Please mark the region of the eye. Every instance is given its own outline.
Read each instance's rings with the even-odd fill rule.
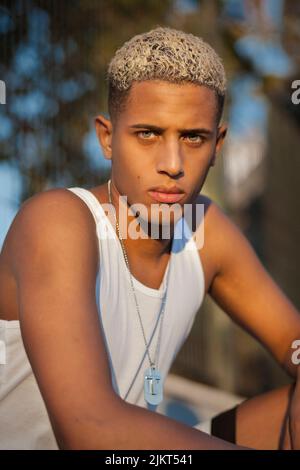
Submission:
[[[188,140],[192,143],[201,143],[203,141],[203,137],[199,134],[188,134],[183,137],[188,138]]]
[[[149,140],[148,139],[153,135],[154,135],[156,134],[152,131],[148,130],[142,130],[144,131],[139,131],[138,130],[137,135],[143,139]]]

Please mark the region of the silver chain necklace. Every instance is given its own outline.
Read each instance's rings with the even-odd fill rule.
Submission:
[[[131,272],[125,247],[121,236],[117,218],[115,215],[116,228],[121,245],[125,262],[130,276],[130,281],[141,328],[148,358],[150,367],[145,370],[144,377],[144,397],[146,402],[152,405],[158,405],[163,399],[163,381],[162,376],[158,368],[158,360],[162,329],[163,320],[163,316],[165,309],[167,289],[167,285],[165,290],[162,302],[162,308],[152,336],[152,339],[156,331],[160,319],[160,326],[157,343],[155,356],[155,360],[152,361],[141,317]],[[109,202],[112,206],[111,191],[111,179],[108,182],[108,188]],[[133,380],[124,398],[125,401],[132,387],[134,380]]]

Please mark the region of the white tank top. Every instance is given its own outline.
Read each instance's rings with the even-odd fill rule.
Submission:
[[[99,244],[100,265],[95,288],[98,311],[109,359],[113,388],[123,399],[128,392],[127,401],[138,406],[147,407],[144,398],[144,371],[150,366],[131,287],[129,274],[118,237],[97,198],[88,190],[77,187],[68,188],[85,202],[94,216]],[[133,281],[147,342],[150,343],[150,357],[154,359],[160,323],[153,335],[164,295],[166,301],[162,327],[158,361],[158,367],[164,380],[176,355],[190,331],[196,314],[203,300],[205,288],[204,275],[198,250],[189,227],[183,217],[176,224],[169,262],[159,290],[146,286],[133,277]],[[23,345],[19,321],[0,320],[0,449],[57,449],[57,445],[50,423],[47,412]]]

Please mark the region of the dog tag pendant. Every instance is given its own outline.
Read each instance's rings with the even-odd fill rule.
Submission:
[[[163,383],[160,372],[154,367],[153,368],[149,368],[145,371],[144,380],[144,397],[146,402],[152,405],[157,405],[162,402],[163,398]]]

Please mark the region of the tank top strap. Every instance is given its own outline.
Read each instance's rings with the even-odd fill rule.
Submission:
[[[95,221],[97,225],[103,218],[105,214],[102,208],[100,203],[94,194],[90,191],[84,188],[78,187],[68,187],[70,188],[65,188],[67,189],[74,193],[84,201],[89,208],[93,215]]]

